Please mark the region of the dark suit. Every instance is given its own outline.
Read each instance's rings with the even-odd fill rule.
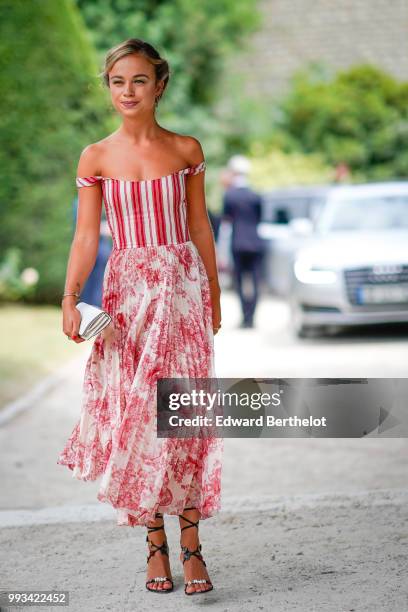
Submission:
[[[231,186],[225,191],[223,201],[223,215],[232,222],[232,230],[231,247],[234,264],[234,276],[241,303],[244,324],[252,325],[258,298],[262,261],[265,250],[265,242],[258,236],[257,226],[261,219],[262,209],[262,198],[248,186]],[[245,273],[249,273],[252,283],[251,296],[246,296],[243,291],[243,277]]]

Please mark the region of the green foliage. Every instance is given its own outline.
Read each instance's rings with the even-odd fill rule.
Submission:
[[[0,302],[16,301],[22,298],[33,295],[38,278],[38,272],[32,268],[21,269],[22,254],[20,249],[13,247],[6,252],[4,259],[0,263]]]
[[[223,77],[222,64],[224,59],[243,45],[249,33],[255,30],[260,22],[256,0],[207,0],[197,3],[186,0],[92,0],[76,0],[86,23],[89,28],[102,66],[106,50],[128,38],[140,38],[152,44],[169,61],[171,73],[169,87],[162,100],[168,99],[168,108],[177,115],[189,112],[192,106],[207,107],[213,103],[216,97],[220,81]]]
[[[258,143],[254,143],[250,150],[250,154],[252,163],[252,169],[250,179],[253,186],[258,189],[265,190],[275,187],[291,186],[298,185],[310,185],[325,184],[334,180],[333,168],[326,163],[320,154],[314,153],[305,154],[300,152],[285,153],[279,149],[272,150],[268,150]]]
[[[0,165],[2,173],[0,184],[0,202],[2,222],[0,226],[0,261],[11,246],[21,249],[22,266],[38,269],[40,276],[35,299],[39,301],[54,301],[63,286],[68,252],[73,229],[72,212],[72,200],[76,196],[75,177],[77,160],[84,145],[100,137],[103,129],[107,103],[97,82],[89,77],[97,73],[97,66],[91,45],[75,5],[69,0],[30,0],[0,0],[0,74],[2,93],[0,104]]]
[[[408,83],[400,83],[390,76],[372,65],[362,65],[331,75],[324,71],[321,65],[317,64],[295,74],[291,89],[280,105],[280,114],[273,140],[274,144],[279,144],[287,151],[300,150],[305,153],[320,152],[330,164],[346,162],[354,173],[375,180],[381,180],[406,177],[408,173]]]

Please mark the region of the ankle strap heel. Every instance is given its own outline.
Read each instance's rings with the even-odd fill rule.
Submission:
[[[157,576],[159,577],[152,578],[145,583],[146,587],[150,592],[161,593],[167,593],[172,591],[174,586],[172,579],[166,576]],[[148,535],[146,535],[146,542],[148,542],[150,546],[150,553],[147,558],[147,564],[153,556],[159,551],[163,554],[169,556],[169,549],[166,539],[160,546],[156,544],[149,539]],[[147,586],[151,583],[160,582],[164,582],[168,580],[171,584],[171,587],[166,589],[152,589]],[[151,527],[147,526],[148,533],[155,532],[160,530],[164,530],[164,523],[160,526]],[[163,518],[163,515],[160,513],[156,513],[155,518]],[[155,547],[154,549],[151,547]]]
[[[213,588],[211,581],[207,579],[193,579],[185,583],[184,591],[186,595],[190,595],[201,594],[211,591]],[[206,564],[201,554],[202,546],[200,543],[195,550],[189,550],[187,546],[184,546],[180,543],[183,556],[183,566],[186,561],[189,561],[192,556],[196,556],[203,564],[206,568]],[[203,591],[197,591],[187,592],[187,587],[193,584],[207,584],[211,587]],[[190,524],[185,526],[181,528],[181,532],[185,529],[193,527],[199,528],[199,520],[193,521],[183,515],[177,515]],[[185,507],[183,511],[189,510],[193,510],[197,508],[193,507]]]

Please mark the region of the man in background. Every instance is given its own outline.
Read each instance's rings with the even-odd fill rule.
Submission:
[[[254,327],[254,316],[258,300],[263,256],[265,252],[265,243],[258,234],[257,227],[262,215],[262,200],[259,194],[252,190],[249,185],[248,176],[250,169],[250,161],[242,155],[235,155],[229,160],[228,167],[230,174],[229,185],[224,192],[223,203],[223,217],[232,223],[231,249],[234,266],[234,278],[241,305],[242,315],[241,328],[249,328]],[[244,290],[245,276],[250,281],[251,289],[250,296]]]

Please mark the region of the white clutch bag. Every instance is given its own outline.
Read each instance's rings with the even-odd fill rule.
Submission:
[[[96,306],[83,302],[79,302],[75,307],[81,312],[81,320],[79,330],[79,336],[84,339],[87,340],[98,334],[111,322],[112,318],[107,312]]]

